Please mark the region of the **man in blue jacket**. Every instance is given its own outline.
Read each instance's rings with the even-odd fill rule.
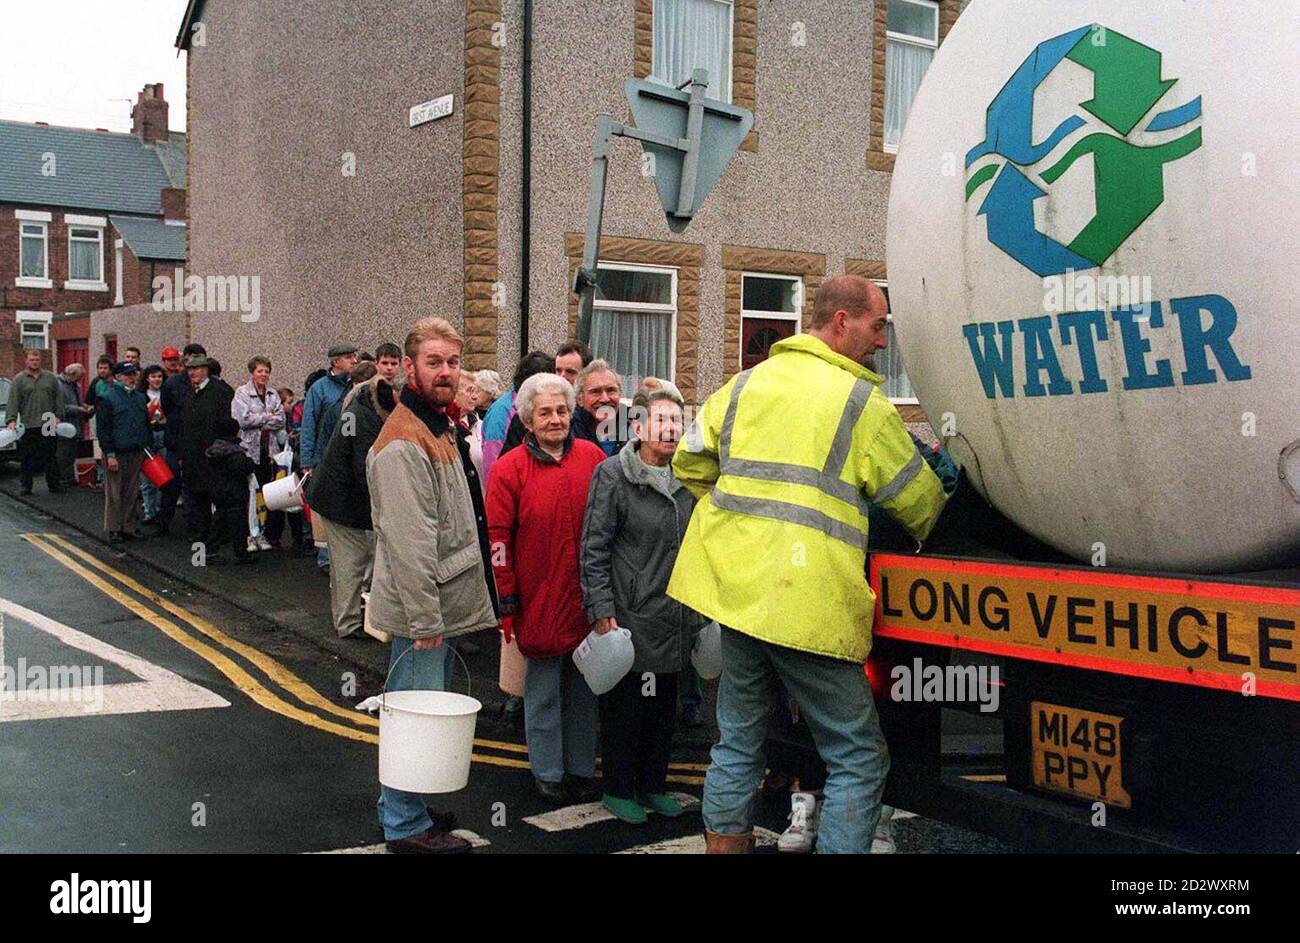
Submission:
[[[356,345],[341,343],[331,347],[328,352],[331,364],[330,372],[311,385],[306,395],[300,433],[300,461],[304,479],[309,476],[317,463],[323,456],[326,443],[323,434],[324,420],[332,405],[340,401],[350,387],[351,373],[358,361]],[[330,562],[328,546],[320,548],[318,555],[318,567],[328,573]]]
[[[127,539],[140,537],[138,501],[140,472],[144,459],[144,450],[151,439],[147,413],[148,399],[145,393],[135,388],[135,380],[138,369],[133,363],[125,361],[114,365],[112,385],[102,389],[97,402],[97,431],[106,466],[105,489],[105,529],[110,543],[120,543]]]

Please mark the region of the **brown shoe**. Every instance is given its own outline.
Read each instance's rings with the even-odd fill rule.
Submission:
[[[734,835],[716,833],[706,829],[706,854],[746,854],[752,852],[755,840],[752,830],[748,832]]]
[[[424,832],[402,839],[386,841],[387,849],[394,854],[459,854],[468,853],[472,846],[467,840],[447,833],[440,833],[431,828]]]

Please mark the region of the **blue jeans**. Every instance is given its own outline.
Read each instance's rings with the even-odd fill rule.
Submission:
[[[550,658],[527,658],[524,691],[525,730],[531,771],[538,780],[554,783],[562,781],[565,773],[588,780],[595,776],[597,698],[568,654]]]
[[[419,690],[446,690],[451,677],[453,652],[452,643],[448,640],[435,649],[412,650],[413,640],[394,636],[391,643],[390,668],[387,691]],[[377,805],[380,823],[386,840],[392,841],[413,836],[428,830],[432,825],[423,796],[382,786]],[[402,657],[410,649],[410,654]]]
[[[703,816],[706,829],[721,834],[744,834],[752,829],[754,805],[765,764],[764,744],[772,711],[778,704],[779,696],[775,681],[780,680],[797,704],[828,770],[816,850],[822,853],[870,853],[890,760],[863,665],[774,645],[722,626],[723,669],[716,707],[721,740],[713,747],[704,789]]]
[[[154,486],[147,476],[141,474],[139,478],[140,491],[143,507],[143,520],[150,521],[155,519],[161,509],[161,500],[162,492]],[[155,455],[165,455],[162,434],[159,430],[151,433],[150,451]]]

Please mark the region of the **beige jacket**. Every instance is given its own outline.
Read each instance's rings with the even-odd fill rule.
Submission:
[[[370,620],[376,628],[404,638],[419,639],[442,635],[449,638],[497,626],[485,577],[469,487],[451,426],[437,436],[407,405],[399,403],[386,421],[366,460],[376,547],[370,598]]]

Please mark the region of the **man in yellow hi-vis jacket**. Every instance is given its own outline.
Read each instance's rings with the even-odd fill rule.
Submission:
[[[874,596],[864,576],[869,501],[886,510],[919,541],[929,534],[946,501],[941,483],[919,453],[873,369],[875,352],[886,346],[887,302],[879,288],[866,279],[845,274],[826,281],[818,292],[810,331],[775,343],[767,361],[734,377],[707,401],[674,455],[673,472],[699,498],[668,587],[668,595],[722,624],[723,668],[717,708],[721,739],[713,749],[705,786],[703,813],[709,852],[743,852],[752,847],[752,808],[763,770],[766,729],[778,677],[797,703],[828,769],[818,840],[820,852],[866,852],[870,850],[888,767],[888,754],[863,666],[870,648]]]

